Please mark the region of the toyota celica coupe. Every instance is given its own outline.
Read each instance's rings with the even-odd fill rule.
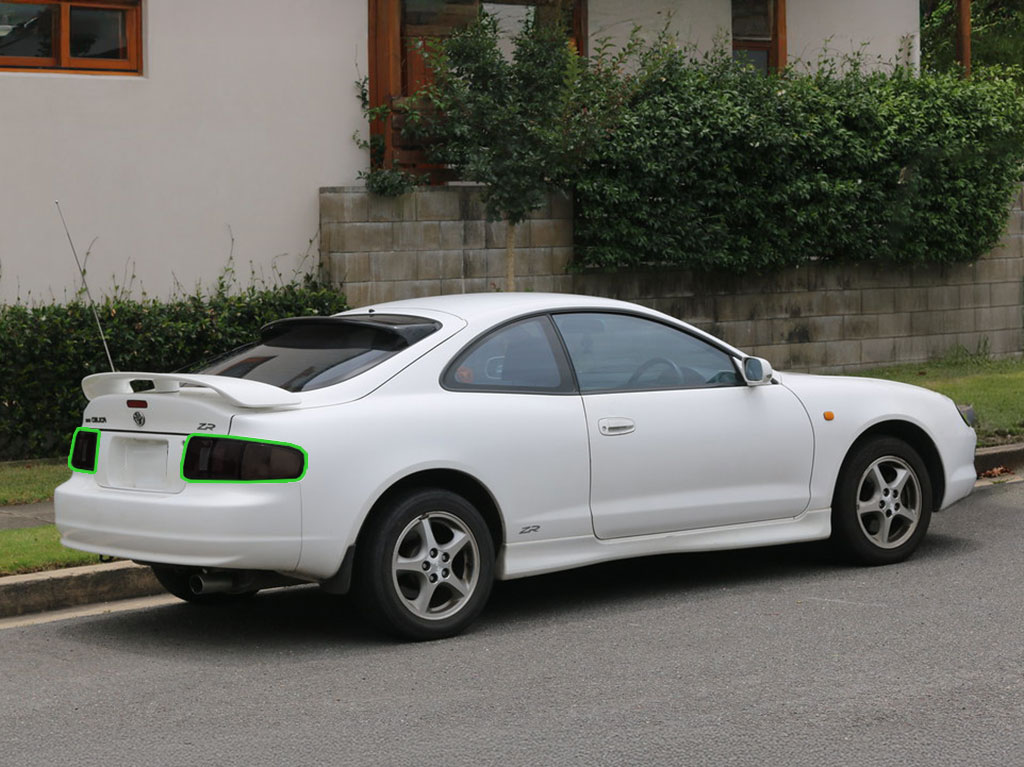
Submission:
[[[259,340],[209,363],[196,374],[125,372],[90,374],[81,384],[89,402],[70,449],[71,479],[55,491],[56,520],[66,547],[147,563],[168,592],[190,602],[213,604],[248,597],[265,587],[314,582],[331,593],[353,592],[370,618],[387,631],[412,639],[444,638],[464,629],[483,609],[495,579],[511,579],[636,556],[762,546],[830,538],[843,557],[868,565],[895,563],[911,555],[926,533],[931,515],[965,497],[973,488],[975,433],[949,398],[921,388],[873,379],[784,373],[677,319],[631,303],[573,295],[492,293],[396,301],[330,316],[283,319],[264,326]]]

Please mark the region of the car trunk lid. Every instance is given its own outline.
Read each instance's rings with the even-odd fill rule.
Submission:
[[[96,374],[83,379],[83,390],[90,401],[84,413],[83,426],[101,431],[95,481],[103,487],[169,493],[181,492],[186,486],[179,473],[185,438],[192,433],[230,434],[231,418],[241,412],[265,411],[293,407],[299,403],[300,396],[268,384],[218,376],[126,372]],[[152,387],[136,392],[137,381]]]

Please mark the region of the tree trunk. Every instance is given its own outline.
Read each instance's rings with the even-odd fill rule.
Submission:
[[[514,292],[516,289],[516,264],[515,241],[516,227],[517,225],[506,219],[506,292]]]

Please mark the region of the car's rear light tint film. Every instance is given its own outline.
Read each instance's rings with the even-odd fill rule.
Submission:
[[[226,436],[216,436],[193,434],[187,438],[181,465],[181,478],[188,482],[291,482],[301,480],[307,468],[307,453],[295,444]]]
[[[69,467],[74,471],[86,473],[95,473],[96,469],[100,435],[99,430],[83,427],[78,427],[73,436],[68,462]]]

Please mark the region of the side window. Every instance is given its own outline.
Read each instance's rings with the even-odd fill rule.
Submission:
[[[446,388],[465,391],[489,391],[555,393],[574,391],[573,384],[549,319],[545,316],[532,318],[501,327],[475,342],[450,365],[441,382]]]
[[[566,344],[582,392],[693,388],[741,385],[742,381],[730,355],[711,345],[681,330],[647,319],[622,314],[575,313],[554,315],[554,320]]]

